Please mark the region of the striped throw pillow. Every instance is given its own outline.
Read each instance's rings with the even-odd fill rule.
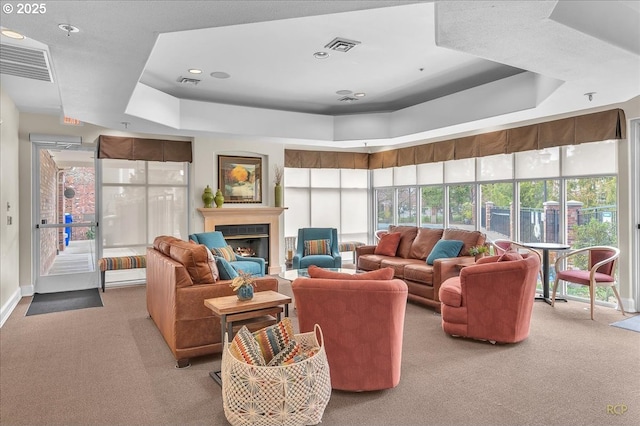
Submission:
[[[310,240],[304,241],[304,256],[313,255],[331,255],[330,240],[326,239],[321,239],[319,240]]]
[[[302,353],[302,348],[298,343],[293,340],[291,340],[288,345],[272,358],[266,366],[279,366],[289,362],[294,359],[294,357]]]
[[[292,340],[294,336],[293,326],[289,317],[285,317],[278,323],[268,327],[264,328],[253,333],[261,352],[263,360],[267,363],[269,363],[273,357],[280,353]]]
[[[232,247],[228,245],[226,247],[216,248],[212,248],[213,254],[219,257],[221,257],[230,262],[235,261],[237,260],[236,255]]]
[[[261,366],[265,366],[266,364],[257,341],[247,327],[243,326],[234,337],[232,342],[229,347],[229,351],[235,358],[248,364]]]

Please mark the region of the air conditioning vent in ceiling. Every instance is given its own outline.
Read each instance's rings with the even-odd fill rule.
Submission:
[[[360,100],[359,99],[355,97],[348,96],[344,96],[344,97],[337,99],[341,102],[345,102],[348,103],[356,101]]]
[[[53,81],[50,65],[46,51],[34,49],[31,49],[4,44],[0,44],[0,73],[20,77],[49,82]]]
[[[190,85],[196,86],[201,80],[192,78],[183,77],[179,77],[177,81],[181,84]]]
[[[327,44],[325,48],[336,51],[344,52],[348,51],[362,42],[347,39],[343,38],[337,37]]]

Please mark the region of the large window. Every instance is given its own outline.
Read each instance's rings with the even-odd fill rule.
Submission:
[[[151,244],[157,235],[170,235],[186,240],[188,236],[188,163],[168,162],[156,162],[102,159],[101,163],[102,177],[102,218],[100,224],[103,252],[103,256],[121,256],[145,254],[147,246]],[[108,282],[145,279],[145,269],[134,269],[121,271],[110,271],[106,277]]]
[[[297,239],[298,229],[309,227],[329,227],[338,229],[339,241],[356,241],[367,242],[369,226],[369,199],[368,195],[369,179],[369,170],[354,169],[315,169],[285,168],[284,180],[285,190],[285,205],[289,208],[284,212],[285,230],[285,237]],[[352,262],[352,252],[342,252],[343,262]]]
[[[553,242],[569,244],[573,248],[595,245],[617,245],[617,143],[613,141],[599,142],[475,158],[385,169],[372,170],[374,218],[376,218],[375,229],[387,229],[389,224],[416,224],[420,226],[440,226],[482,230],[490,240],[509,239],[524,242]],[[564,285],[560,289],[561,295],[577,298],[588,298],[587,287]],[[602,302],[612,301],[611,289],[601,288],[596,298]],[[551,266],[555,261],[558,253],[550,252]],[[419,214],[413,214],[414,201]]]

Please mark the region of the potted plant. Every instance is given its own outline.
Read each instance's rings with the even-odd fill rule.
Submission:
[[[237,294],[238,300],[252,300],[254,293],[255,278],[252,274],[242,271],[238,271],[238,276],[233,279],[230,285]]]
[[[489,252],[489,248],[485,245],[480,245],[478,246],[474,246],[469,249],[469,253],[474,256],[476,261],[481,258],[487,253]]]

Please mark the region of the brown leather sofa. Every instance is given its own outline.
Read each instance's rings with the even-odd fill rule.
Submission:
[[[175,357],[178,367],[189,366],[189,358],[222,352],[220,321],[204,303],[205,299],[231,295],[235,294],[230,286],[230,280],[215,280],[209,262],[208,250],[206,246],[192,243],[169,236],[159,236],[154,240],[153,247],[147,248],[147,283],[146,288],[147,310]],[[278,280],[272,277],[262,277],[255,280],[256,291],[278,290]]]
[[[390,225],[388,233],[398,232],[401,234],[400,241],[395,256],[375,254],[375,246],[371,245],[361,246],[356,249],[356,263],[359,270],[370,271],[391,266],[394,270],[394,277],[404,280],[408,287],[408,300],[427,306],[433,307],[438,313],[441,309],[441,303],[439,297],[439,290],[442,283],[448,278],[458,276],[460,272],[459,263],[473,263],[475,258],[469,254],[469,248],[485,244],[486,235],[478,231],[472,231],[450,228],[445,229],[419,228],[415,226],[398,226]],[[433,265],[427,265],[426,260],[439,239],[464,241],[458,257],[436,259]]]

